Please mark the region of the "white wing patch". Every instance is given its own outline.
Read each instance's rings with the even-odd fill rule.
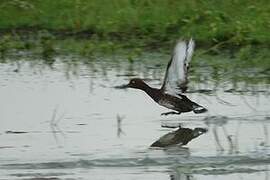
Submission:
[[[178,96],[178,94],[182,93],[187,83],[187,73],[189,64],[191,60],[195,45],[194,41],[191,39],[188,43],[184,41],[179,41],[176,45],[173,53],[172,58],[168,65],[163,87],[164,92],[174,96]]]

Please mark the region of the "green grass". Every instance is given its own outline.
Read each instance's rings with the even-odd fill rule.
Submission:
[[[148,42],[166,42],[179,37],[193,37],[202,45],[211,45],[223,42],[224,45],[269,44],[270,40],[270,3],[266,0],[261,0],[257,1],[249,0],[228,0],[224,1],[208,0],[192,0],[188,1],[184,0],[59,0],[55,1],[47,0],[8,0],[0,2],[0,29],[29,28],[45,29],[53,31],[84,32],[92,33],[96,34],[100,37],[126,39],[135,38],[143,39]]]
[[[161,51],[169,54],[176,39],[193,37],[196,41],[197,57],[208,55],[220,55],[236,59],[225,63],[232,63],[236,66],[244,66],[248,67],[259,66],[266,69],[270,68],[270,54],[268,50],[270,46],[270,3],[266,0],[227,0],[221,1],[211,0],[97,0],[1,0],[0,5],[0,56],[3,56],[13,50],[30,50],[43,56],[48,59],[55,54],[65,52],[71,52],[90,57],[105,53],[125,53],[128,60],[132,62],[144,51]]]

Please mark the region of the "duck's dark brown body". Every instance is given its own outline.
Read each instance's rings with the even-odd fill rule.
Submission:
[[[187,98],[185,95],[173,96],[169,94],[164,93],[164,91],[160,89],[153,88],[149,86],[140,79],[133,79],[134,83],[135,85],[136,83],[136,87],[133,87],[133,88],[141,89],[142,90],[148,94],[152,99],[160,105],[172,110],[177,111],[178,113],[194,111],[196,113],[201,113],[207,111],[206,109],[194,102]],[[131,86],[132,88],[132,82],[130,86]]]
[[[163,94],[158,102],[158,104],[159,104],[170,109],[177,111],[180,113],[183,112],[188,112],[192,111],[197,107],[199,107],[199,105],[194,102],[193,102],[186,97],[187,96],[182,95],[178,97],[175,97],[168,94]]]

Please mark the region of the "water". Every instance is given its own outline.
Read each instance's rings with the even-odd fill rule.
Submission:
[[[178,116],[159,116],[168,110],[155,104],[145,93],[138,90],[124,90],[113,87],[124,84],[132,77],[141,77],[154,87],[160,87],[168,57],[157,54],[149,54],[143,56],[141,60],[130,64],[124,57],[101,57],[92,61],[75,56],[57,56],[53,65],[49,66],[41,62],[38,57],[18,56],[9,59],[0,65],[0,117],[1,121],[0,132],[0,179],[124,179],[161,179],[195,179],[200,180],[207,179],[268,179],[270,161],[268,128],[270,120],[269,105],[269,85],[267,81],[267,75],[258,73],[258,69],[244,69],[240,71],[215,69],[204,64],[195,66],[190,74],[190,92],[186,95],[194,101],[208,108],[208,113],[198,115],[191,113],[182,114]],[[156,148],[148,147],[161,136],[173,130],[160,127],[165,124],[170,125],[179,123],[188,128],[202,127],[210,129],[207,133],[191,141],[186,147]]]

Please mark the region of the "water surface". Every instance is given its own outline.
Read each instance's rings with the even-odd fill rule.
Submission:
[[[13,56],[0,65],[0,117],[1,121],[0,132],[0,179],[146,179],[195,179],[200,180],[207,179],[268,179],[270,161],[268,128],[270,120],[269,86],[267,74],[261,74],[259,69],[232,69],[214,68],[207,65],[207,59],[203,59],[201,64],[194,65],[190,73],[190,87],[187,96],[194,101],[208,108],[209,112],[202,114],[185,113],[178,116],[159,116],[168,110],[155,104],[145,93],[138,90],[126,90],[114,88],[127,82],[131,77],[142,77],[153,87],[161,86],[165,68],[169,57],[161,54],[144,54],[140,60],[131,62],[120,56],[106,57],[99,57],[94,60],[85,59],[76,55],[57,56],[49,65],[44,63],[39,57],[27,56]],[[174,147],[162,149],[148,147],[161,136],[173,130],[160,127],[165,124],[180,124],[184,127],[194,128],[199,127],[209,128],[209,132],[193,140],[185,147]]]

